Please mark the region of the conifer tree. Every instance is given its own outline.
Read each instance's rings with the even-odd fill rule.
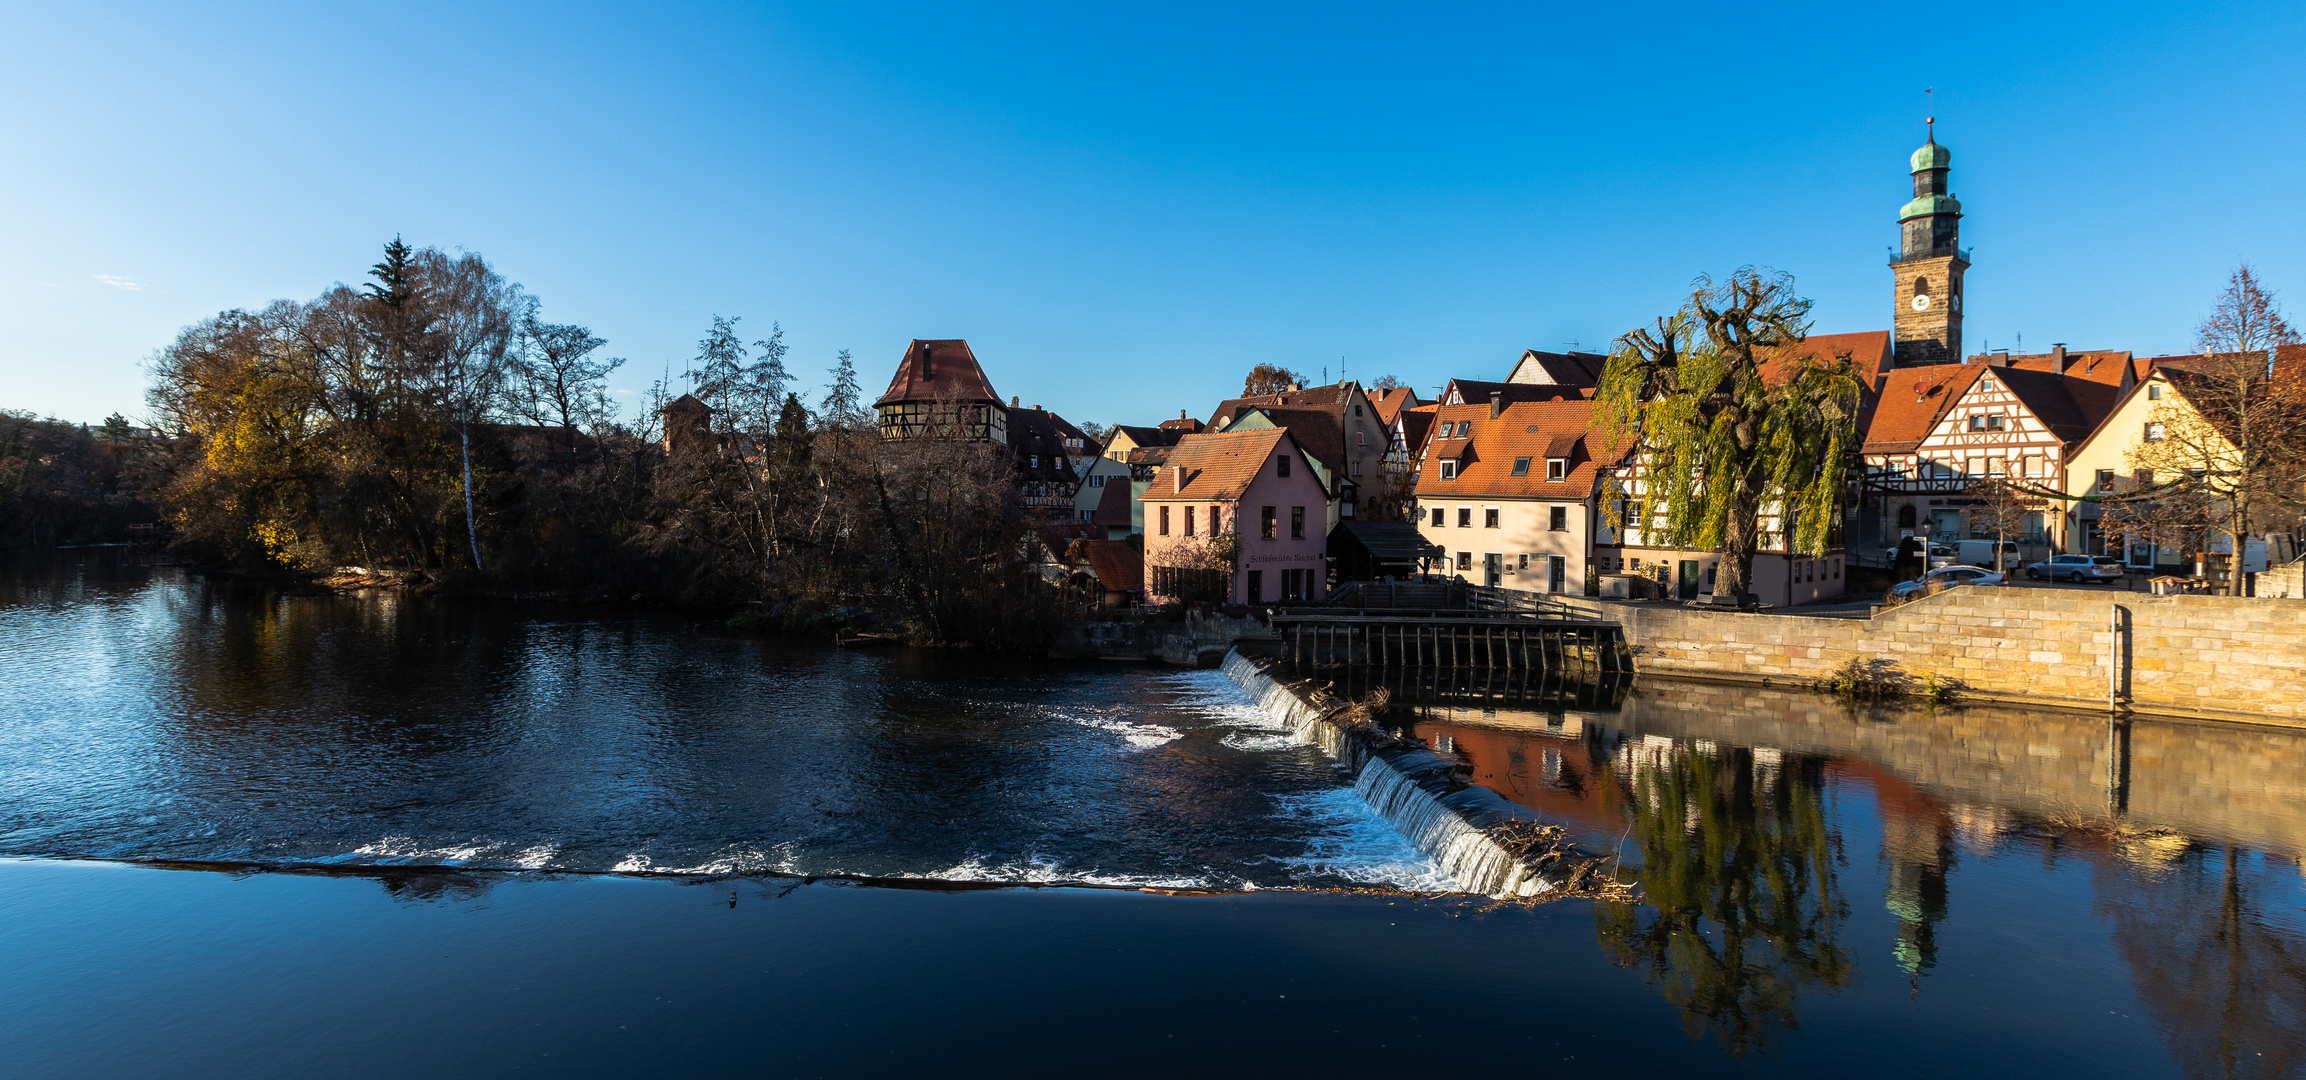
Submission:
[[[847,426],[861,424],[865,418],[861,387],[858,382],[856,368],[850,350],[843,349],[837,355],[835,364],[831,370],[830,384],[820,407],[821,418],[829,426]]]

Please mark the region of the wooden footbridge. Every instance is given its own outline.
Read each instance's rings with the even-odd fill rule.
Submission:
[[[1281,656],[1299,667],[1356,666],[1451,671],[1533,672],[1558,677],[1596,678],[1631,674],[1635,666],[1620,625],[1542,596],[1506,590],[1432,585],[1365,589],[1342,604],[1283,608],[1270,615],[1270,624],[1281,640]],[[1384,602],[1411,603],[1440,600],[1437,606],[1382,606]]]

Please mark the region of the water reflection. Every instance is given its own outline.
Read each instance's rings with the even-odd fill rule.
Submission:
[[[1949,709],[1853,708],[1806,693],[1649,680],[1612,708],[1517,709],[1504,702],[1426,702],[1401,707],[1396,724],[1461,760],[1470,779],[1568,826],[1585,845],[1622,851],[1646,903],[1597,910],[1600,942],[1680,1009],[1687,1025],[1735,1053],[1772,1049],[1800,1026],[1805,999],[1863,990],[1866,974],[1920,1006],[1943,980],[1958,993],[2011,975],[1990,943],[2022,923],[2046,957],[2117,957],[2189,1075],[2294,1075],[2306,1067],[2306,882],[2296,858],[2306,847],[2306,732],[2135,719],[2117,726],[2098,716],[1986,707]],[[2077,886],[2095,897],[2086,911],[2064,905]]]
[[[1841,942],[1848,909],[1837,886],[1839,843],[1827,824],[1822,763],[1739,748],[1627,740],[1601,764],[1599,782],[1618,792],[1617,803],[1631,811],[1630,837],[1643,853],[1636,876],[1646,903],[1600,905],[1596,912],[1598,937],[1620,965],[1641,968],[1664,996],[1680,1008],[1691,1034],[1710,1033],[1733,1053],[1772,1047],[1782,1032],[1798,1026],[1798,1005],[1804,990],[1835,990],[1851,980],[1855,969]]]

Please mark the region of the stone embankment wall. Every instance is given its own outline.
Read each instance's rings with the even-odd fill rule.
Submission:
[[[1215,667],[1236,644],[1251,653],[1266,647],[1277,647],[1279,639],[1267,625],[1253,618],[1235,618],[1217,614],[1190,613],[1183,622],[1145,622],[1109,621],[1064,623],[1050,652],[1060,657],[1157,661],[1185,667]]]
[[[2121,706],[2142,713],[2235,718],[2306,726],[2306,602],[2280,599],[2143,595],[2070,589],[1962,587],[1881,612],[1868,619],[1705,611],[1669,605],[1577,600],[1573,604],[1622,625],[1635,651],[1637,670],[1657,674],[1805,683],[1825,678],[1849,660],[1872,661],[1916,681],[1931,675],[1971,698],[2080,707],[2106,707],[2111,663]],[[2109,622],[2119,608],[2123,629],[2117,637]]]

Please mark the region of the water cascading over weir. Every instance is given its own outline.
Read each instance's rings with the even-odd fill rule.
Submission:
[[[1603,857],[1589,852],[1565,850],[1541,868],[1511,851],[1493,831],[1499,826],[1532,819],[1532,815],[1489,789],[1465,784],[1458,778],[1455,764],[1422,747],[1400,746],[1371,729],[1339,723],[1337,717],[1349,704],[1317,690],[1283,681],[1274,662],[1233,651],[1223,660],[1222,671],[1302,743],[1317,746],[1351,772],[1357,793],[1440,866],[1441,870],[1464,890],[1496,897],[1530,897],[1557,890],[1579,869]]]

